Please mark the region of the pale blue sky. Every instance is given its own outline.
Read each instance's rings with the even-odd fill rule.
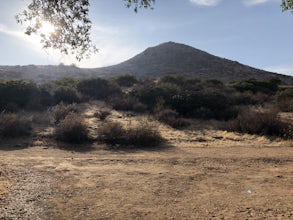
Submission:
[[[44,50],[38,42],[38,37],[28,37],[23,34],[23,27],[15,23],[14,15],[22,10],[29,0],[0,0],[1,4],[0,13],[0,65],[19,65],[36,64],[40,65],[65,63],[66,64],[76,63],[79,67],[99,67],[119,63],[141,52],[148,47],[169,41],[183,43],[221,57],[237,61],[254,67],[286,74],[293,75],[293,14],[286,12],[282,13],[280,6],[281,0],[156,0],[155,10],[140,10],[137,14],[126,8],[122,0],[91,0],[90,15],[93,22],[92,38],[99,49],[99,53],[79,63],[70,57],[60,55],[57,51]]]

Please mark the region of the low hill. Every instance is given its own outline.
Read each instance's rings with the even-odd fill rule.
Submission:
[[[105,76],[112,75],[116,75],[120,73],[129,73],[137,76],[144,77],[148,76],[155,77],[166,74],[180,74],[205,79],[217,79],[226,82],[237,81],[247,79],[263,79],[275,77],[279,78],[284,82],[291,84],[293,84],[293,77],[283,75],[262,70],[254,68],[241,64],[238,62],[218,57],[186,45],[172,42],[167,42],[154,47],[149,48],[132,58],[119,64],[103,68],[96,69],[97,72]]]
[[[190,76],[202,79],[217,79],[226,82],[236,81],[248,79],[264,79],[277,77],[287,84],[293,84],[293,77],[270,72],[258,69],[241,64],[237,62],[215,56],[205,52],[186,45],[172,42],[167,42],[154,47],[149,48],[132,58],[126,61],[116,65],[106,67],[89,69],[63,65],[53,66],[38,66],[34,65],[22,66],[0,66],[0,78],[5,79],[17,79],[32,80],[38,82],[42,82],[67,77],[78,78],[101,77],[110,77],[126,73],[135,75],[135,76],[144,78],[149,77],[159,77],[168,74],[181,74],[186,76]]]

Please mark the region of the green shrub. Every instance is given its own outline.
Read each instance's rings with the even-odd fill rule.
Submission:
[[[62,141],[72,143],[79,143],[86,142],[90,140],[89,133],[87,126],[83,118],[79,115],[75,113],[69,113],[64,119],[59,122],[55,129],[54,135],[56,139]]]
[[[268,80],[245,80],[233,83],[232,86],[237,90],[241,92],[250,91],[253,93],[262,92],[260,93],[269,94],[271,95],[274,94],[278,91],[278,87],[281,81],[278,79],[273,79],[275,78]]]
[[[275,110],[271,110],[266,112],[262,112],[254,110],[248,109],[250,110],[243,111],[239,113],[238,117],[233,120],[229,122],[229,130],[244,133],[255,134],[260,135],[275,136],[289,139],[293,139],[292,130],[292,124],[284,122],[278,117],[278,112]]]
[[[53,107],[52,111],[54,115],[55,122],[56,124],[60,122],[62,120],[70,113],[76,113],[78,112],[77,108],[75,104],[71,104],[67,105],[62,102],[57,105]]]
[[[122,75],[118,76],[113,79],[118,85],[125,87],[130,87],[136,83],[138,82],[135,76],[127,74]]]
[[[121,93],[121,90],[117,84],[109,82],[108,80],[99,78],[96,78],[92,79],[87,79],[80,81],[77,85],[77,90],[83,94],[83,95],[88,96],[95,99],[99,99],[103,100],[106,99],[111,96],[116,95]]]
[[[277,92],[276,97],[277,104],[280,109],[281,110],[287,112],[293,112],[293,89],[292,87],[290,88],[286,88],[281,90]]]
[[[124,111],[128,111],[141,112],[139,113],[145,112],[147,108],[146,105],[142,104],[139,100],[133,97],[129,96],[114,96],[116,97],[112,97],[109,102],[111,105],[113,109],[118,110]]]
[[[176,111],[169,108],[165,106],[165,102],[163,99],[159,99],[154,109],[154,116],[157,120],[174,128],[182,128],[188,126],[189,124],[187,121],[179,117],[178,113]]]
[[[30,83],[22,81],[9,81],[3,82],[3,80],[0,84],[0,111],[5,110],[17,111],[17,110],[26,108],[27,109],[40,109],[45,107],[51,104],[51,96],[48,92],[43,89],[41,89],[34,83]]]
[[[0,116],[0,136],[3,137],[11,138],[27,136],[31,135],[32,129],[32,119],[28,117],[13,113],[1,113]]]
[[[54,92],[54,96],[53,97],[56,104],[57,102],[57,104],[61,102],[69,104],[75,103],[79,103],[81,99],[81,95],[78,93],[76,89],[68,87],[60,87]]]

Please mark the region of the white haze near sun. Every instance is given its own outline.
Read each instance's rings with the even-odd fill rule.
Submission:
[[[92,55],[90,59],[86,59],[81,62],[77,62],[74,57],[62,55],[57,51],[42,49],[42,45],[39,43],[40,39],[36,36],[29,37],[23,34],[25,27],[16,24],[14,17],[17,13],[22,11],[29,0],[22,1],[16,0],[5,1],[1,0],[0,17],[0,65],[25,65],[32,64],[41,65],[65,63],[69,65],[73,63],[80,67],[92,68],[116,64],[124,61],[143,51],[148,47],[157,45],[161,43],[171,41],[186,44],[214,55],[237,61],[244,64],[258,68],[293,75],[292,53],[293,49],[292,39],[293,35],[293,15],[289,12],[282,13],[279,0],[241,0],[237,1],[231,0],[157,0],[153,11],[141,9],[137,14],[130,9],[125,8],[123,1],[112,0],[102,1],[91,1],[90,14],[93,23],[92,36],[93,41],[100,50],[97,54]],[[54,27],[44,23],[43,31],[47,34],[54,32]]]

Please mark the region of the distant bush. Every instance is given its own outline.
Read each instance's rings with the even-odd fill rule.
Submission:
[[[0,116],[0,136],[2,137],[13,138],[27,136],[31,135],[32,129],[32,119],[25,116],[19,115],[21,114],[10,113],[4,114],[6,113],[1,113]]]
[[[109,103],[115,110],[128,111],[132,111],[141,113],[146,111],[147,108],[146,105],[142,104],[137,98],[125,95],[123,96],[117,96],[110,98]]]
[[[61,102],[69,104],[75,103],[79,103],[81,99],[81,95],[78,93],[76,89],[68,87],[59,87],[54,93],[54,100],[57,104]]]
[[[118,145],[126,147],[135,147],[133,148],[142,147],[154,147],[160,145],[166,141],[162,137],[157,129],[151,124],[147,122],[143,121],[136,126],[128,128],[124,128],[120,123],[114,122],[109,122],[100,127],[98,131],[99,139],[108,144],[114,145]]]
[[[91,97],[91,98],[103,100],[111,96],[116,95],[121,93],[121,90],[117,84],[109,82],[108,80],[99,78],[92,78],[94,79],[89,79],[81,80],[77,85],[77,90],[83,94],[83,95]]]
[[[155,119],[156,119],[161,122],[170,126],[177,129],[178,128],[182,128],[188,126],[189,124],[187,121],[179,117],[178,113],[176,111],[169,108],[165,106],[165,102],[163,99],[159,99],[154,109],[154,114],[153,112]]]
[[[133,85],[138,82],[135,76],[128,74],[123,74],[125,75],[121,75],[114,78],[112,79],[119,85],[125,87],[129,87]]]
[[[134,97],[139,101],[145,105],[146,105],[149,110],[153,110],[153,109],[156,104],[158,99],[161,98],[168,102],[172,99],[172,97],[179,93],[179,87],[176,85],[168,83],[162,83],[158,85],[154,83],[148,83],[150,84],[146,84],[135,87],[133,91],[132,91],[130,95]]]
[[[254,110],[246,110],[239,113],[238,117],[233,120],[229,122],[229,130],[244,133],[254,134],[261,135],[274,136],[291,139],[293,139],[292,124],[286,123],[282,121],[278,116],[278,112],[275,110],[271,110],[266,112],[262,112]]]
[[[233,83],[232,86],[237,90],[241,92],[250,91],[253,93],[262,92],[260,93],[269,94],[271,95],[274,94],[278,91],[278,87],[281,81],[278,79],[272,78],[274,79],[266,80],[245,80]]]
[[[151,83],[144,85],[140,85],[134,88],[131,95],[147,106],[149,111],[154,111],[154,107],[159,99],[164,100],[166,107],[175,111],[179,114],[179,117],[188,117],[208,119],[228,120],[237,116],[236,100],[233,93],[235,91],[233,88],[227,87],[219,81],[215,80],[202,81],[195,79],[191,79],[180,76],[165,76],[160,79],[158,83]],[[171,117],[169,122],[175,123],[175,117]]]
[[[78,112],[77,108],[75,104],[65,104],[62,102],[57,105],[53,107],[52,111],[54,115],[55,123],[58,123],[62,120],[70,113],[74,113]]]
[[[34,83],[30,83],[22,81],[9,81],[3,82],[3,80],[0,84],[0,110],[13,111],[17,111],[20,109],[41,109],[51,104],[51,96],[48,92],[43,89],[41,89]]]
[[[79,115],[75,113],[69,113],[64,119],[59,122],[55,129],[54,135],[56,139],[62,141],[72,143],[79,143],[86,142],[90,140],[89,133],[87,126],[83,118]]]

